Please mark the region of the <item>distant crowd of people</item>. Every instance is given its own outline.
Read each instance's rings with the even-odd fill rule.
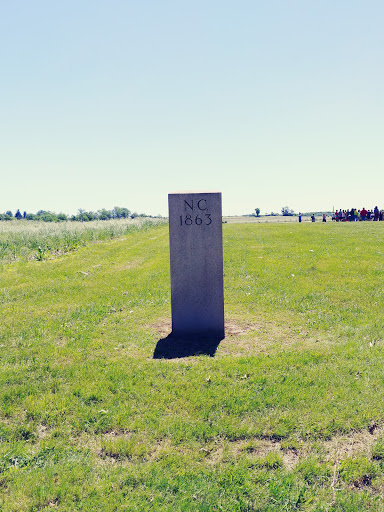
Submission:
[[[366,210],[364,206],[361,210],[355,208],[351,208],[350,210],[343,210],[341,209],[332,213],[332,221],[338,222],[341,221],[384,221],[384,210],[379,210],[376,205],[373,209]]]
[[[380,210],[376,205],[373,209],[366,210],[364,206],[361,210],[354,208],[343,210],[337,210],[332,213],[332,222],[361,221],[384,221],[384,210]],[[322,215],[322,222],[327,222],[327,216],[324,212]],[[311,221],[315,223],[315,216],[313,213],[311,216]],[[303,221],[302,220],[302,215],[303,214],[299,213],[299,222]]]
[[[354,221],[384,221],[384,210],[379,210],[376,205],[373,209],[367,210],[364,207],[360,210],[353,208],[345,210],[337,210],[332,213],[332,221],[337,222]],[[327,222],[327,216],[324,212],[322,215],[322,222]],[[315,216],[313,213],[311,216],[311,221],[315,223]],[[299,213],[299,222],[303,221],[302,220],[302,215],[303,214]]]

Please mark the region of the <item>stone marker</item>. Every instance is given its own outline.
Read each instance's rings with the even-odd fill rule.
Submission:
[[[203,192],[195,193],[181,192],[168,194],[169,210],[170,260],[171,274],[172,335],[224,338],[223,258],[221,193]]]

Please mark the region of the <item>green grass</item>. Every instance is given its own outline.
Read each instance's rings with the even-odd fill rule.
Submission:
[[[384,251],[382,247],[384,223],[328,224],[224,224],[225,301],[227,334],[212,358],[204,355],[178,359],[152,359],[157,342],[170,332],[170,285],[167,225],[148,226],[95,244],[89,239],[86,246],[40,261],[23,258],[0,267],[0,511],[82,510],[257,511],[339,511],[384,510],[384,353]]]

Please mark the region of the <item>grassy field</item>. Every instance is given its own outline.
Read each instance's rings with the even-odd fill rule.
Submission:
[[[169,334],[171,322],[168,229],[164,224],[148,226],[95,243],[90,240],[70,252],[58,251],[39,260],[25,258],[0,265],[0,511],[147,511],[384,511],[384,223],[281,223],[229,223],[223,225],[226,334],[213,357],[201,354],[186,358],[154,359],[155,346]]]
[[[253,216],[233,216],[223,217],[224,223],[237,223],[235,224],[242,223],[284,223],[288,222],[293,223],[298,223],[298,216],[261,216],[257,217],[252,215]],[[303,217],[303,222],[311,221],[309,217]]]

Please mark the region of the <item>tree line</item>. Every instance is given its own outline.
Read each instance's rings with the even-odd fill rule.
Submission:
[[[281,215],[284,216],[292,216],[296,215],[294,211],[287,206],[283,206],[281,210]],[[260,215],[260,208],[255,208],[255,213],[258,218]],[[272,212],[270,214],[266,214],[266,215],[271,216],[277,216],[280,214]]]
[[[283,206],[280,214],[278,213],[271,212],[270,214],[266,213],[265,216],[280,216],[278,215],[287,216],[297,216],[300,214],[295,213],[294,210],[289,208],[289,206]],[[330,211],[325,211],[327,212],[321,211],[323,212],[312,212],[302,213],[299,215],[306,216],[310,216],[313,214],[316,216],[320,216],[324,213],[328,214],[326,215],[330,215],[333,213]],[[255,214],[250,214],[257,217],[261,216],[260,215],[260,208],[255,208]]]
[[[139,214],[136,212],[132,212],[128,209],[124,207],[114,207],[112,210],[102,209],[95,212],[79,209],[77,215],[67,215],[64,213],[57,213],[40,209],[36,214],[26,212],[25,210],[22,214],[18,208],[15,214],[10,211],[0,214],[0,221],[22,220],[23,219],[28,221],[33,220],[33,221],[54,222],[73,221],[88,222],[94,220],[103,220],[127,218],[146,217],[152,217],[145,214]]]

